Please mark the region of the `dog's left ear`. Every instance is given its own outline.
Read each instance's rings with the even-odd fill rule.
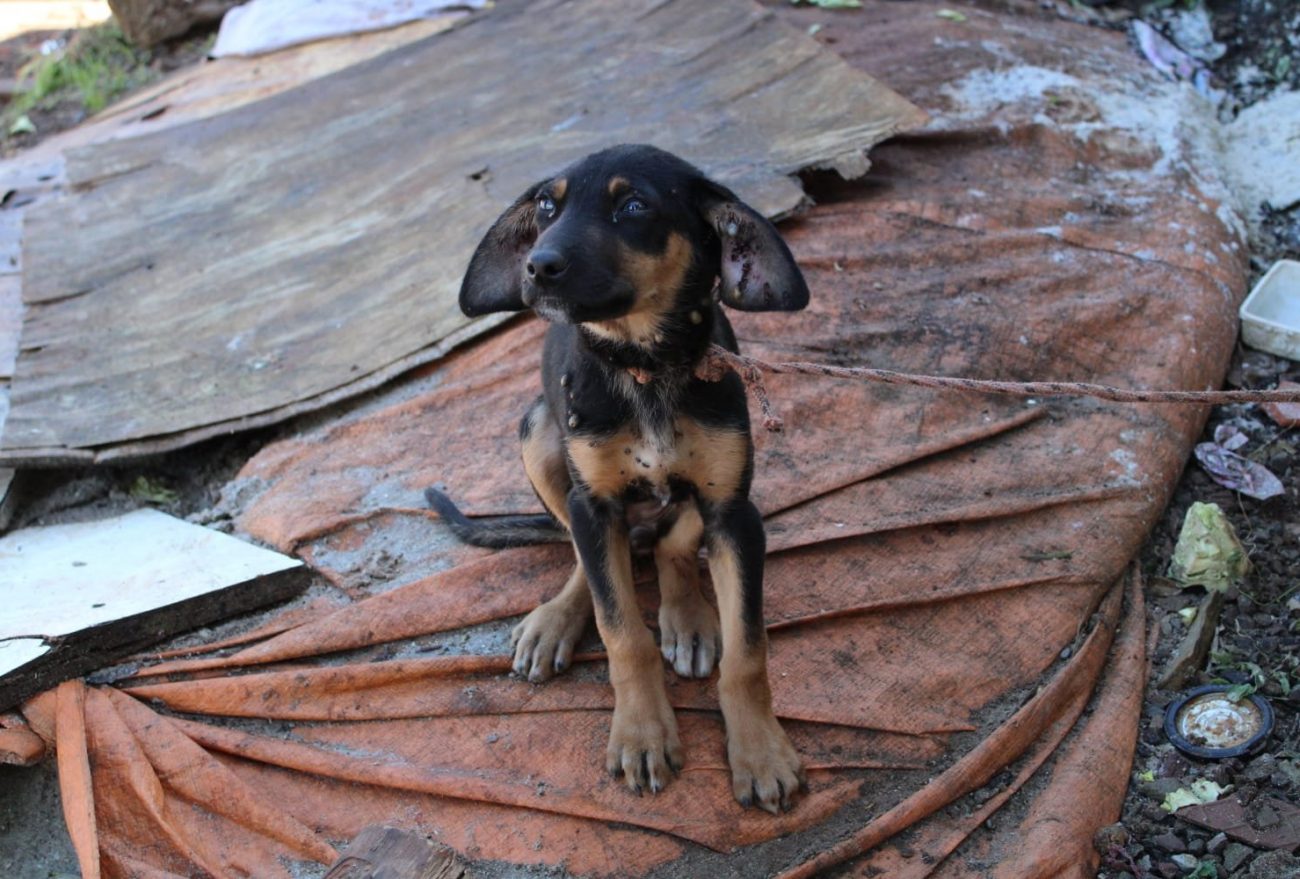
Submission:
[[[524,260],[537,239],[536,198],[546,181],[542,181],[529,188],[492,224],[472,256],[460,289],[459,304],[464,314],[473,317],[494,312],[522,310],[527,307],[522,298],[522,279]]]
[[[809,292],[803,276],[787,246],[773,224],[726,188],[711,181],[702,180],[696,197],[698,208],[719,239],[721,246],[719,274],[721,281],[721,301],[728,306],[744,311],[793,311],[803,309],[809,301]]]

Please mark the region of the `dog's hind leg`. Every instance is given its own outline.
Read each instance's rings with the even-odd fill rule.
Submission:
[[[661,598],[659,614],[660,644],[661,653],[679,676],[703,678],[710,675],[720,651],[720,630],[717,612],[701,593],[699,586],[699,549],[704,523],[695,504],[688,502],[672,527],[656,546],[654,552]]]
[[[531,681],[540,682],[569,667],[575,649],[592,615],[592,601],[589,586],[581,564],[577,563],[574,571],[559,594],[533,610],[511,631],[514,653],[513,670]],[[535,492],[551,514],[568,530],[570,525],[567,497],[571,485],[560,432],[544,399],[539,397],[526,414],[520,428],[524,466]]]

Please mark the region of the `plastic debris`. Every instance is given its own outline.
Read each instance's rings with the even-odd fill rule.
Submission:
[[[1199,93],[1217,103],[1225,93],[1211,86],[1210,71],[1204,64],[1180,48],[1145,21],[1135,20],[1132,27],[1139,49],[1149,62],[1159,71],[1172,79],[1190,81]]]
[[[1169,567],[1169,577],[1184,586],[1200,586],[1213,590],[1223,591],[1246,576],[1252,570],[1249,558],[1234,530],[1217,504],[1196,502],[1188,510]]]
[[[1162,809],[1169,812],[1175,812],[1187,806],[1198,805],[1217,801],[1229,789],[1207,779],[1197,779],[1186,788],[1181,788],[1166,795],[1161,805]]]
[[[1291,427],[1300,426],[1300,404],[1282,403],[1269,403],[1262,406],[1263,411],[1278,425],[1284,427]],[[1300,383],[1284,381],[1278,383],[1278,389],[1291,390],[1300,390]]]
[[[1234,426],[1226,424],[1222,424],[1215,428],[1214,439],[1215,443],[1230,451],[1234,451],[1242,447],[1249,441],[1249,437],[1242,431]]]
[[[1194,451],[1196,458],[1216,483],[1256,499],[1265,500],[1284,493],[1285,489],[1279,478],[1265,467],[1216,442],[1196,444]]]

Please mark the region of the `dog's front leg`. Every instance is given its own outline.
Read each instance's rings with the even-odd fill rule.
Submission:
[[[610,502],[598,500],[577,487],[568,495],[572,534],[591,589],[598,628],[608,654],[610,676],[615,692],[615,706],[605,766],[613,776],[623,775],[629,788],[639,794],[646,788],[658,793],[682,764],[682,754],[674,712],[668,702],[663,671],[654,639],[641,618],[635,596],[626,524],[620,511]]]
[[[772,813],[788,808],[790,794],[806,787],[806,777],[798,755],[773,714],[766,662],[768,645],[762,607],[762,584],[765,550],[765,536],[760,513],[746,497],[737,497],[710,511],[709,565],[720,612],[723,646],[720,670],[719,697],[726,727],[728,755],[735,798],[744,806],[755,804]]]

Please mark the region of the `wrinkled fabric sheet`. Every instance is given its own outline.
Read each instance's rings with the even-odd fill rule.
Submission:
[[[811,793],[780,818],[742,809],[731,800],[714,685],[668,677],[689,757],[684,773],[658,797],[631,797],[600,768],[612,700],[599,643],[593,639],[571,673],[539,686],[509,676],[508,624],[560,588],[573,557],[562,544],[494,552],[457,546],[418,498],[423,486],[440,481],[476,515],[536,509],[516,457],[516,420],[536,391],[537,321],[524,318],[350,413],[267,446],[225,491],[241,530],[308,560],[333,583],[335,594],[246,633],[153,661],[115,688],[64,687],[27,705],[30,727],[58,746],[67,818],[80,854],[106,875],[184,875],[198,863],[214,875],[286,876],[328,862],[335,848],[369,823],[388,822],[430,833],[471,859],[561,867],[571,875],[809,875],[841,863],[853,877],[1093,876],[1092,831],[1118,816],[1135,740],[1147,660],[1141,585],[1124,571],[1165,504],[1205,415],[1200,409],[1064,400],[1020,401],[786,376],[768,383],[787,430],[758,436],[755,495],[770,531],[766,602],[775,706],[810,767]],[[758,356],[1003,379],[1084,380],[1137,388],[1207,388],[1219,384],[1231,353],[1246,268],[1238,227],[1211,160],[1182,128],[1152,128],[1158,113],[1189,97],[1146,72],[1119,36],[1056,21],[971,10],[962,24],[936,17],[937,3],[871,3],[859,14],[782,10],[800,28],[813,24],[849,62],[888,79],[938,118],[937,127],[876,148],[872,173],[856,184],[818,176],[806,182],[818,205],[782,228],[814,294],[806,313],[736,317],[744,351]]]

